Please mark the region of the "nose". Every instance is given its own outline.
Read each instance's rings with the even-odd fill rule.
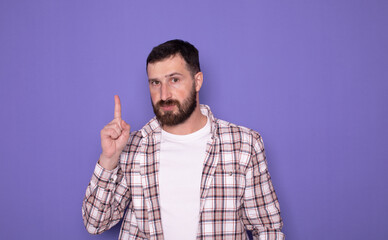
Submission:
[[[164,101],[169,99],[170,97],[171,99],[171,93],[170,88],[168,84],[162,84],[161,88],[160,89],[161,100],[165,100]]]

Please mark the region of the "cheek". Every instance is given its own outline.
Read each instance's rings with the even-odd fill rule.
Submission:
[[[187,88],[174,89],[174,93],[176,97],[180,99],[184,99],[188,97],[190,95],[191,89],[192,88],[185,87]]]
[[[159,97],[156,91],[154,91],[150,90],[150,94],[152,102],[155,103],[158,101],[159,101],[158,98]]]

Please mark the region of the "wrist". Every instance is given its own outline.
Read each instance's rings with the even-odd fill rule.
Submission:
[[[112,170],[116,168],[118,164],[119,160],[119,156],[115,156],[111,158],[106,157],[102,154],[101,154],[98,162],[100,166],[107,170]]]

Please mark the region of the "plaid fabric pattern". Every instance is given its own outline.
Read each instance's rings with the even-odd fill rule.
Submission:
[[[202,174],[200,204],[200,217],[196,239],[247,239],[246,230],[252,230],[254,239],[265,240],[275,240],[286,239],[281,230],[283,224],[280,215],[279,204],[268,171],[263,142],[260,135],[255,131],[214,118],[208,106],[201,104],[201,111],[211,119],[212,139],[207,143],[206,158]],[[82,208],[82,212],[85,226],[90,233],[97,234],[109,229],[120,221],[124,217],[120,233],[119,239],[146,239],[159,240],[164,239],[159,202],[159,191],[158,178],[161,128],[157,120],[154,118],[140,130],[132,133],[128,143],[121,155],[119,166],[111,171],[105,170],[98,163],[87,189]]]

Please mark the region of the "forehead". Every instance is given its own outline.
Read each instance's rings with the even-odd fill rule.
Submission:
[[[179,73],[183,75],[190,74],[189,70],[188,70],[186,62],[180,54],[177,54],[162,60],[153,63],[149,63],[147,66],[147,73],[149,78],[160,78],[166,75],[168,75],[175,72]]]

